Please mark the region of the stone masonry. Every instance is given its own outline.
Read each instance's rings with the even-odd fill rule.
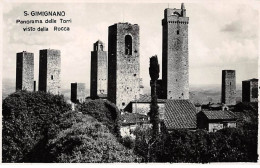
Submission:
[[[16,58],[17,62],[16,67],[16,91],[18,90],[22,90],[33,91],[34,89],[34,55],[35,54],[24,51],[23,52],[17,53]]]
[[[222,70],[222,90],[221,99],[221,103],[223,103],[227,105],[235,105],[236,103],[236,79],[235,70]]]
[[[256,78],[253,79],[242,81],[242,102],[258,102],[258,79],[254,79]]]
[[[164,19],[162,20],[163,34],[162,66],[163,98],[166,99],[189,99],[189,63],[188,58],[189,60],[188,39],[188,31],[189,17],[186,17],[186,10],[182,2],[181,9],[172,9],[168,8],[164,10]]]
[[[86,95],[85,83],[71,83],[71,101],[74,103],[83,103],[85,101]]]
[[[94,48],[92,52],[91,53],[91,80],[90,93],[91,98],[102,97],[107,97],[107,56],[107,52],[105,51],[104,50],[105,47],[103,42],[99,40],[95,43],[93,44]]]
[[[40,50],[39,69],[39,82],[38,87],[39,85],[39,91],[49,92],[55,94],[60,94],[61,80],[60,82],[61,64],[60,50],[50,49],[43,49],[45,50]]]
[[[116,104],[118,108],[122,110],[126,108],[131,101],[139,98],[140,94],[140,79],[139,75],[140,71],[139,38],[139,27],[137,24],[123,23],[118,23],[109,27],[108,48],[108,100]]]

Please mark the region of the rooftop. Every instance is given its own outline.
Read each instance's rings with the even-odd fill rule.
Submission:
[[[221,119],[224,120],[237,119],[237,117],[233,112],[229,111],[222,111],[218,110],[220,111],[202,111],[203,114],[210,120],[217,120]]]
[[[141,95],[139,99],[131,101],[131,102],[136,103],[134,102],[141,103],[151,103],[151,96],[146,94],[145,95]],[[164,99],[157,99],[157,102],[160,103],[165,103],[166,100]]]
[[[191,129],[195,129],[196,127],[196,109],[194,105],[188,100],[166,100],[165,109],[165,116],[164,123],[167,129],[184,129],[182,128]]]

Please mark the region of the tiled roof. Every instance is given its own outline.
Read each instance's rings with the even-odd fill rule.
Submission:
[[[255,78],[251,78],[253,79],[243,80],[246,81],[257,81],[259,80]]]
[[[224,120],[231,119],[236,119],[237,117],[233,112],[229,111],[202,111],[206,116],[209,120],[215,120],[220,119]]]
[[[128,124],[132,124],[144,122],[148,122],[148,116],[136,113],[125,113],[121,115],[122,125]]]
[[[134,102],[141,103],[150,103],[151,101],[151,96],[149,95],[141,95],[139,99],[131,101],[131,102],[136,103]],[[157,102],[159,103],[163,103],[167,100],[163,99],[157,99]]]
[[[167,129],[180,129],[184,128],[189,129],[195,129],[196,127],[196,109],[194,105],[188,100],[167,100],[165,106],[165,116],[164,123]]]

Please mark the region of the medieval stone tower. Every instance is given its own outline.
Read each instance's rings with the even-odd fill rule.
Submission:
[[[236,81],[235,70],[222,70],[222,90],[221,99],[221,103],[223,103],[227,105],[235,105],[236,103]]]
[[[107,56],[107,52],[103,50],[105,49],[104,43],[98,40],[93,46],[95,47],[91,53],[91,84],[90,89],[91,89],[90,93],[92,98],[101,97],[107,97]]]
[[[39,82],[38,87],[39,85],[39,91],[49,92],[55,94],[59,94],[60,92],[60,81],[61,63],[60,50],[48,49],[43,49],[45,50],[40,50],[39,69]]]
[[[83,103],[85,100],[86,96],[85,83],[71,83],[71,101],[74,103]]]
[[[168,99],[189,99],[189,63],[188,58],[189,60],[188,39],[188,31],[189,17],[186,17],[186,10],[182,2],[181,9],[172,9],[168,8],[164,10],[164,18],[162,21],[163,36],[162,55],[162,72],[163,98]]]
[[[242,102],[258,102],[258,79],[252,78],[254,79],[250,79],[248,80],[242,81]]]
[[[119,109],[124,109],[131,101],[139,98],[140,94],[140,79],[139,74],[140,70],[139,45],[139,27],[137,24],[123,23],[119,23],[113,25],[109,27],[108,48],[108,99],[112,102],[116,104]]]
[[[17,53],[16,58],[17,61],[16,66],[16,91],[18,90],[22,90],[33,91],[34,89],[34,55],[35,54],[24,51],[23,52]]]

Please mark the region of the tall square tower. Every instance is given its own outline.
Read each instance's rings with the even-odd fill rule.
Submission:
[[[45,50],[40,50],[39,69],[39,82],[38,87],[39,85],[39,91],[49,92],[55,94],[60,94],[60,81],[61,63],[60,50],[50,49],[43,49]]]
[[[252,78],[254,79],[250,79],[248,80],[242,81],[242,102],[258,102],[258,79]]]
[[[35,54],[24,51],[23,52],[17,53],[16,58],[16,91],[18,90],[22,90],[33,91],[34,89],[34,55]]]
[[[75,103],[83,103],[85,100],[86,96],[85,83],[71,83],[71,101]]]
[[[108,100],[116,104],[119,109],[123,109],[132,101],[139,98],[140,94],[140,77],[139,72],[140,74],[139,39],[139,27],[137,24],[123,23],[118,23],[109,27],[108,48]]]
[[[168,8],[164,10],[164,18],[162,21],[163,38],[162,53],[162,79],[163,91],[162,89],[163,98],[168,99],[189,99],[189,64],[188,35],[188,31],[189,17],[186,17],[186,10],[183,3],[180,9],[172,9]]]
[[[227,105],[235,105],[236,103],[236,79],[235,70],[222,70],[222,90],[221,99],[221,103],[223,103]]]
[[[103,42],[99,40],[94,44],[93,52],[92,50],[91,55],[91,80],[90,93],[91,98],[102,97],[107,97],[107,70],[108,72],[107,65],[107,52],[105,51],[104,50],[105,47]]]

